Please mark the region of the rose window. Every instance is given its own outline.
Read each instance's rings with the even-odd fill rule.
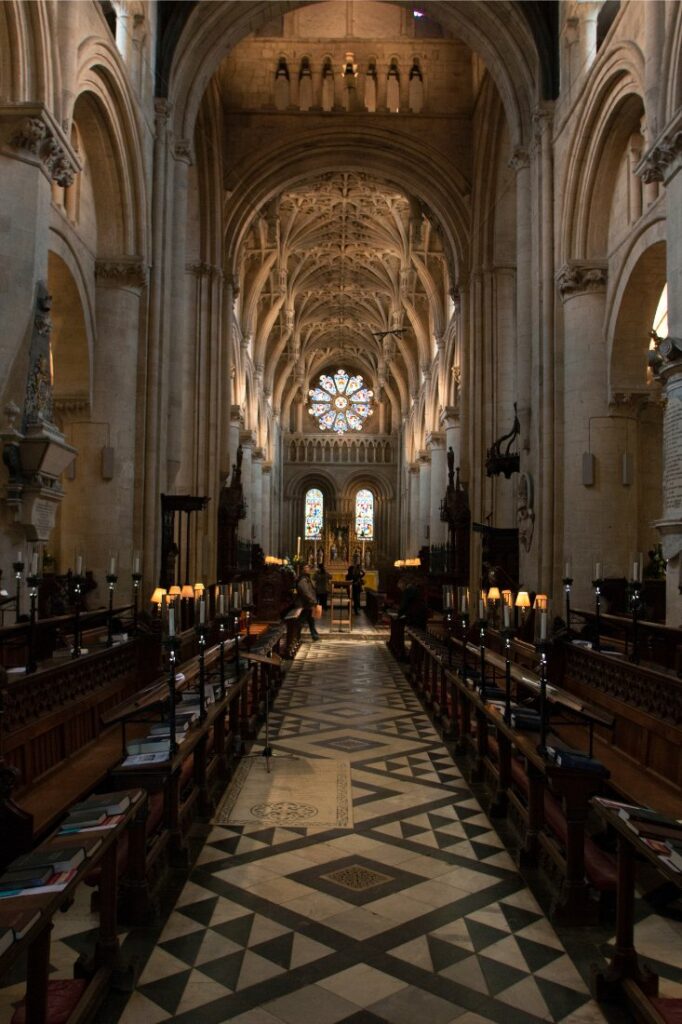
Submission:
[[[358,375],[350,375],[344,370],[340,369],[332,376],[321,374],[318,387],[308,390],[311,401],[308,412],[317,419],[321,430],[332,430],[340,435],[350,430],[361,431],[365,420],[372,414],[371,400],[374,396],[373,391],[365,387],[363,378]]]

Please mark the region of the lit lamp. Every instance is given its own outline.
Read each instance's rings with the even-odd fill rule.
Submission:
[[[454,593],[453,586],[449,584],[442,585],[442,600],[443,610],[447,624],[448,638],[452,631],[452,626],[454,607]],[[452,665],[452,646],[448,641],[448,664]]]
[[[155,615],[160,615],[160,609],[164,599],[167,594],[166,588],[156,587],[150,599],[150,603],[156,608]]]
[[[643,556],[641,552],[633,556],[632,562],[633,564],[631,581],[629,587],[630,604],[633,628],[632,645],[630,661],[635,664],[639,663],[638,626],[639,615],[642,605],[642,599]]]
[[[501,599],[501,594],[499,589],[497,586],[493,586],[488,590],[487,599],[490,611],[490,617],[494,629],[498,624],[498,606]]]
[[[530,597],[528,592],[524,590],[520,590],[517,594],[515,602],[515,607],[520,610],[520,624],[523,625],[527,614],[527,610],[531,607]]]
[[[215,609],[218,621],[219,633],[219,649],[220,693],[221,699],[225,697],[226,686],[225,675],[225,650],[226,628],[226,617],[227,609],[226,592],[227,588],[223,585],[219,584],[216,588],[215,595]]]

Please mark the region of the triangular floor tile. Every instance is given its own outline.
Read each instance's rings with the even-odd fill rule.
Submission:
[[[433,834],[439,849],[447,849],[462,843],[463,841],[462,837],[444,833],[436,830]]]
[[[249,937],[248,944],[249,948],[253,948],[257,945],[268,941],[292,933],[289,929],[268,918],[257,915],[253,923]]]
[[[205,930],[201,929],[186,935],[165,941],[160,945],[164,950],[172,956],[183,961],[187,965],[194,965],[196,958],[205,936]]]
[[[446,817],[441,813],[428,813],[428,818],[432,828],[437,829],[452,826],[453,822],[453,816]]]
[[[512,966],[484,956],[479,956],[479,962],[487,983],[490,994],[495,996],[518,983],[528,977],[527,973]]]
[[[187,969],[187,964],[173,956],[165,950],[157,947],[152,953],[143,970],[138,983],[141,986],[181,973]]]
[[[191,1011],[232,994],[220,982],[208,980],[205,976],[198,971],[193,971],[187,983],[180,1002],[175,1012],[176,1017]]]
[[[241,917],[227,921],[214,927],[214,930],[237,944],[245,947],[247,945],[252,926],[256,914],[250,913]]]
[[[178,908],[184,915],[204,926],[208,926],[210,922],[218,901],[219,897],[213,895],[213,897],[183,906]]]
[[[237,986],[237,990],[242,990],[266,981],[273,977],[284,972],[285,968],[268,959],[261,957],[252,950],[246,950]]]
[[[207,977],[232,991],[236,989],[246,950],[241,950],[197,967],[200,972]]]
[[[199,950],[194,960],[194,966],[197,967],[201,965],[212,961],[228,954],[241,951],[242,947],[221,935],[220,933],[212,929],[208,929],[203,932],[204,937]]]
[[[192,972],[188,969],[175,975],[169,976],[140,987],[139,991],[147,998],[160,1006],[170,1014],[174,1016],[177,1007],[182,997],[187,982]]]
[[[223,923],[247,916],[249,913],[244,907],[230,900],[220,897],[215,907],[210,920],[210,928],[216,928]]]
[[[534,973],[563,954],[556,949],[531,940],[517,934],[516,940],[521,950],[528,965],[530,972]]]
[[[532,976],[530,975],[507,990],[498,994],[498,999],[522,1011],[527,1014],[531,1014],[542,1019],[553,1019],[549,1011],[546,1003]]]
[[[572,989],[541,977],[536,977],[536,982],[541,993],[555,1020],[562,1020],[567,1017],[588,1001],[589,997],[587,993],[582,994]]]
[[[469,951],[465,950],[458,946],[444,941],[433,935],[428,935],[427,940],[434,971],[441,972],[452,965],[470,956]]]
[[[478,952],[508,936],[507,933],[479,922],[467,918],[466,923],[475,951]]]
[[[465,951],[462,951],[465,958],[442,971],[442,976],[455,983],[488,996],[488,986],[476,956],[467,955]]]
[[[401,822],[400,824],[403,838],[407,839],[423,834],[425,831],[424,827],[412,825],[407,822]]]
[[[293,949],[291,954],[290,969],[292,970],[317,960],[333,952],[332,949],[306,936],[299,933],[294,933]]]
[[[279,936],[260,943],[256,945],[250,943],[250,949],[261,956],[271,961],[286,970],[290,968],[291,957],[293,946],[294,932],[289,932]]]

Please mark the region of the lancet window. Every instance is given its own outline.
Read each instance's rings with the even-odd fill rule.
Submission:
[[[356,536],[361,540],[366,540],[370,541],[374,539],[374,494],[368,489],[362,489],[356,494],[355,509],[355,528]]]
[[[312,488],[307,491],[305,498],[305,527],[304,534],[306,540],[317,540],[321,539],[323,526],[324,508],[324,500],[322,492],[317,488]]]

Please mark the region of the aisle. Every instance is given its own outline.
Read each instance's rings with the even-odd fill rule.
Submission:
[[[121,1024],[154,1024],[161,1021],[246,1024],[440,1024],[494,1021],[517,1024],[548,1020],[585,1024],[604,1020],[556,935],[523,882],[381,639],[366,635],[304,643],[279,694],[272,720],[276,748],[306,757],[348,760],[352,766],[354,829],[285,827],[213,828],[121,1018]]]

